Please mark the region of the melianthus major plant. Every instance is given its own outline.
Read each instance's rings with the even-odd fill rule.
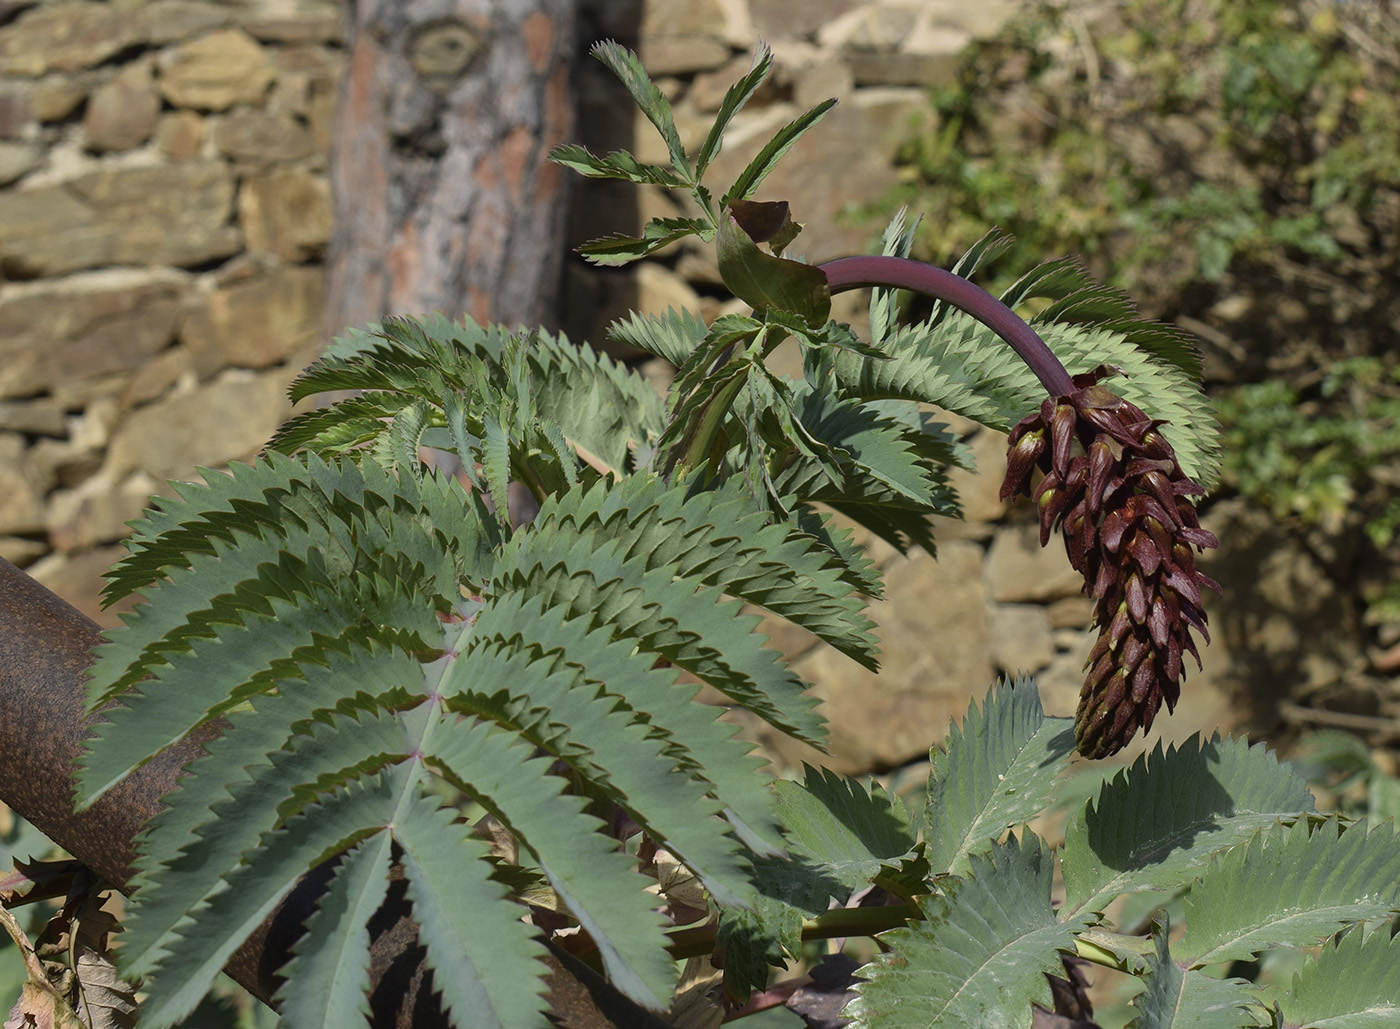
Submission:
[[[227,959],[308,871],[329,869],[329,885],[287,967],[278,1001],[287,1026],[355,1026],[367,1013],[367,924],[401,878],[443,1009],[457,1026],[542,1026],[541,958],[548,944],[591,960],[625,996],[661,1012],[673,1006],[677,957],[703,956],[721,966],[732,1009],[815,938],[880,933],[881,955],[863,969],[847,1014],[861,1027],[1028,1025],[1074,955],[1144,976],[1138,1026],[1355,1024],[1400,1002],[1379,970],[1396,959],[1388,934],[1360,926],[1400,906],[1400,853],[1391,830],[1314,815],[1306,785],[1260,748],[1219,739],[1154,753],[1110,781],[1070,822],[1060,856],[1066,897],[1052,903],[1054,851],[1024,824],[1051,803],[1072,752],[1111,754],[1176,698],[1193,631],[1205,632],[1194,549],[1213,545],[1191,503],[1219,463],[1192,347],[1062,260],[1032,271],[998,300],[962,278],[998,247],[989,237],[949,273],[907,260],[911,233],[896,221],[880,255],[813,267],[779,256],[798,231],[785,206],[751,200],[771,167],[831,104],[819,105],[779,131],[717,202],[703,179],[730,120],[772,69],[761,47],[693,159],[682,146],[666,102],[632,54],[607,43],[597,48],[668,142],[669,168],[565,146],[553,158],[586,173],[687,190],[698,213],[583,247],[593,260],[621,264],[688,234],[717,242],[725,282],[755,310],[705,324],[687,311],[622,319],[612,334],[678,366],[665,402],[640,376],[558,336],[430,318],[392,320],[341,339],[293,385],[295,399],[334,389],[358,394],[288,422],[261,460],[156,501],[109,580],[108,600],[138,593],[143,601],[97,652],[89,703],[105,715],[81,762],[79,803],[89,804],[155,755],[215,718],[223,728],[146,829],[118,964],[144,984],[141,1025],[171,1026],[191,1010]],[[927,404],[1012,432],[1006,495],[1034,489],[1045,539],[1058,528],[1095,601],[1099,630],[1077,719],[1046,718],[1030,681],[1002,684],[935,751],[926,810],[913,815],[881,788],[819,770],[777,783],[700,693],[702,683],[789,735],[820,745],[826,731],[803,682],[763,640],[743,604],[761,606],[873,669],[877,650],[864,605],[882,589],[878,570],[828,512],[837,511],[901,548],[933,546],[929,514],[958,514],[946,472],[965,458]],[[1309,946],[1355,925],[1276,994],[1203,970],[1277,946]],[[1146,890],[1185,896],[1186,936],[1170,935],[1165,901],[1125,926],[1102,915],[1114,899]],[[870,341],[828,318],[832,292],[873,285]],[[939,300],[925,322],[897,324],[897,289],[921,289]],[[803,379],[777,376],[764,360],[787,337],[803,347]],[[506,488],[514,480],[534,493],[539,514],[517,526]],[[423,446],[455,452],[462,480],[424,465]],[[1050,300],[1030,327],[1010,310],[1033,296]]]

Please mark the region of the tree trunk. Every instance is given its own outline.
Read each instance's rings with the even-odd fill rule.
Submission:
[[[393,0],[350,0],[349,57],[330,157],[336,224],[330,246],[326,321],[330,334],[393,314],[415,315],[434,310],[512,325],[553,324],[562,257],[566,191],[561,169],[543,161],[550,147],[568,140],[572,130],[570,75],[575,49],[576,0],[442,0],[408,4]]]

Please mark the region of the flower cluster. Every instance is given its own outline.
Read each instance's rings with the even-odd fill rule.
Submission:
[[[1065,396],[1046,399],[1036,413],[1022,420],[1010,433],[1007,475],[1000,492],[1003,500],[1025,493],[1038,504],[1042,547],[1057,525],[1062,529],[1070,562],[1085,578],[1085,589],[1095,600],[1095,622],[1100,634],[1086,664],[1087,672],[1074,724],[1079,752],[1092,759],[1108,756],[1123,748],[1139,728],[1147,730],[1164,700],[1171,711],[1179,697],[1185,651],[1201,665],[1191,628],[1210,641],[1199,587],[1221,588],[1195,567],[1195,548],[1215,548],[1216,537],[1201,528],[1190,496],[1204,492],[1183,473],[1172,448],[1158,430],[1160,423],[1097,382],[1116,370],[1105,366],[1074,378],[1074,391]],[[1045,474],[1032,494],[1032,475],[1038,467]]]

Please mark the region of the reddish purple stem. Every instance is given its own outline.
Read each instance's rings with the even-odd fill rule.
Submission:
[[[1071,377],[1040,336],[1011,309],[989,293],[966,279],[940,268],[910,259],[888,256],[859,256],[838,259],[819,266],[826,276],[831,294],[862,287],[898,288],[917,292],[948,303],[989,327],[1011,346],[1038,378],[1052,397],[1067,396],[1075,390]]]

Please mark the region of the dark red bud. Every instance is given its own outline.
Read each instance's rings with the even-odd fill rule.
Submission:
[[[1069,404],[1062,404],[1055,407],[1049,426],[1052,450],[1052,468],[1062,476],[1067,476],[1070,462],[1072,447],[1075,437],[1078,421],[1075,408]]]
[[[1032,472],[1046,448],[1044,429],[1037,429],[1026,433],[1009,448],[1007,473],[1000,492],[1000,500],[1005,501],[1018,494],[1027,490]]]
[[[1128,613],[1136,624],[1145,623],[1151,602],[1149,592],[1141,575],[1133,573],[1129,576],[1126,586],[1126,601]]]
[[[1173,596],[1159,593],[1152,602],[1150,617],[1146,620],[1153,640],[1159,647],[1165,647],[1171,637],[1171,631],[1180,609]]]
[[[1134,704],[1142,704],[1156,685],[1157,677],[1153,662],[1147,661],[1138,665],[1131,675],[1131,683],[1130,696]]]
[[[1183,540],[1201,548],[1212,549],[1218,547],[1218,539],[1208,530],[1187,526],[1181,528],[1177,534]]]

